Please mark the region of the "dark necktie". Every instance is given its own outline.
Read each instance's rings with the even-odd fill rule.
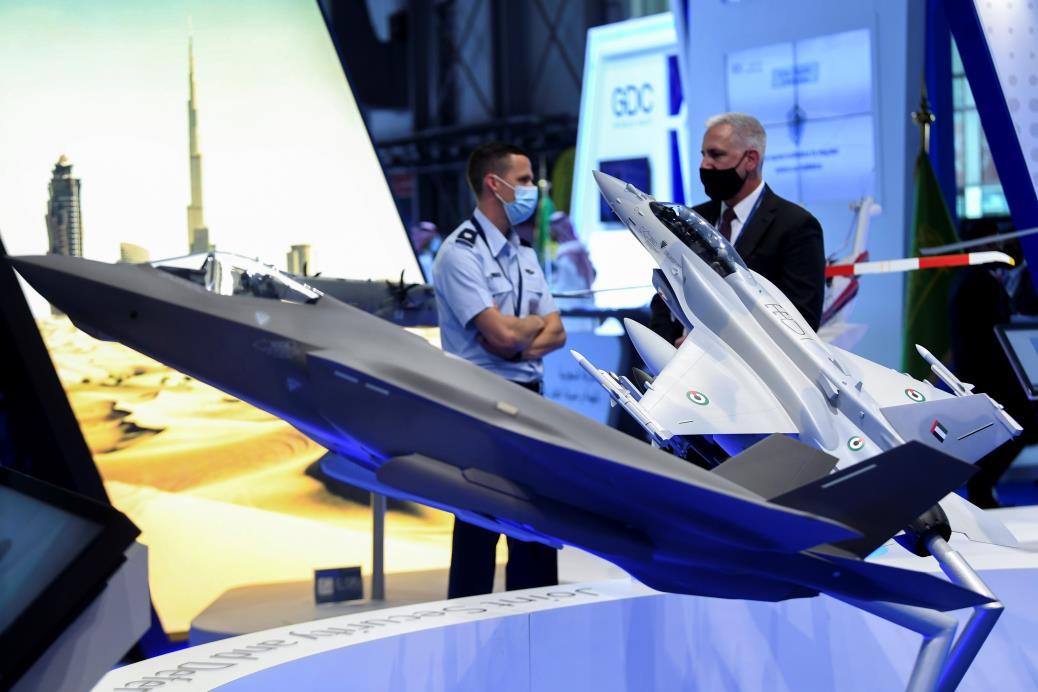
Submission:
[[[730,242],[732,232],[731,223],[737,217],[733,207],[726,207],[721,219],[718,229],[723,237]]]

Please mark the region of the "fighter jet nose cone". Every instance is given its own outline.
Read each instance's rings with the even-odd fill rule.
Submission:
[[[594,178],[599,188],[605,193],[609,192],[611,190],[622,190],[624,187],[624,182],[610,175],[594,169],[593,174]]]
[[[627,184],[623,181],[608,174],[595,170],[593,173],[595,180],[602,194],[609,204],[615,208],[616,204],[621,203],[625,190]]]
[[[615,210],[617,204],[622,205],[633,199],[644,200],[651,199],[637,188],[620,179],[600,171],[593,171],[594,178],[603,196]]]
[[[11,265],[24,280],[53,305],[68,313],[73,309],[88,306],[92,303],[102,304],[106,299],[99,294],[104,288],[103,282],[99,282],[96,267],[110,270],[116,266],[95,262],[78,257],[56,255],[12,256],[7,258]]]
[[[31,282],[32,277],[38,274],[42,271],[46,271],[53,268],[53,256],[43,255],[35,256],[8,256],[7,260],[25,279]]]

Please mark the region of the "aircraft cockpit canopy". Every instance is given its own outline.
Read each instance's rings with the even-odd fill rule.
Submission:
[[[693,210],[680,204],[651,202],[649,206],[654,215],[687,246],[723,278],[735,273],[738,266],[746,270],[746,265],[730,243],[710,224]]]
[[[274,267],[250,258],[223,252],[210,252],[151,262],[152,266],[203,286],[207,291],[228,296],[244,295],[300,303],[315,303],[323,293],[286,275]]]

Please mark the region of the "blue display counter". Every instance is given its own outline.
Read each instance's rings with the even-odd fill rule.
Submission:
[[[904,689],[920,642],[918,635],[826,597],[771,603],[661,594],[625,578],[399,607],[287,626],[194,647],[112,671],[95,689],[114,692],[131,689],[252,690],[491,690],[495,692],[596,690],[825,691],[867,692]],[[1034,599],[1038,559],[1037,553],[953,540],[1005,604],[1005,611],[959,689],[976,691],[1038,689],[1038,599]],[[875,560],[936,572],[933,560],[916,558],[893,546]]]

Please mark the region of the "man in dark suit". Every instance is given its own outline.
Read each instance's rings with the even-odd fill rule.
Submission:
[[[818,329],[823,305],[825,260],[822,229],[815,217],[801,207],[778,196],[764,182],[762,172],[766,143],[766,133],[757,118],[741,113],[724,113],[708,119],[702,145],[700,176],[710,200],[693,208],[728,238],[748,266],[774,283],[789,299],[813,329]],[[681,332],[680,324],[674,322],[660,296],[653,298],[651,328],[673,342]]]

